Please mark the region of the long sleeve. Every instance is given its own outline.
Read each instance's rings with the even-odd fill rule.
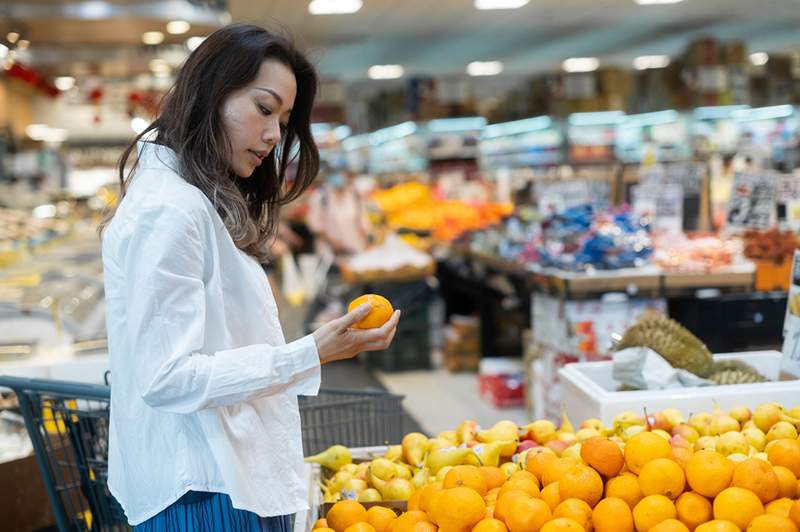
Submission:
[[[276,346],[264,344],[250,345],[208,353],[202,351],[208,336],[217,332],[206,330],[206,287],[204,280],[209,263],[205,239],[214,236],[203,234],[212,230],[195,222],[191,212],[185,212],[174,206],[160,205],[141,213],[122,250],[124,277],[126,281],[126,325],[134,358],[135,382],[142,398],[149,406],[176,413],[188,413],[207,408],[227,405],[262,396],[282,392],[298,395],[315,395],[319,387],[319,359],[315,341],[311,335],[286,345]]]

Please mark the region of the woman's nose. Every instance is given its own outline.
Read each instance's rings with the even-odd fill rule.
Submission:
[[[280,125],[276,122],[274,123],[270,123],[264,130],[262,134],[262,140],[266,143],[272,146],[276,145],[280,142],[281,136],[281,132]]]

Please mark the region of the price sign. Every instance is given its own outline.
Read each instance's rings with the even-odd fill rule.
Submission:
[[[774,217],[778,179],[778,175],[774,173],[739,172],[735,175],[733,187],[728,207],[727,224],[733,228],[744,228],[767,229],[772,225]]]
[[[658,185],[651,184],[632,186],[631,193],[631,203],[633,211],[640,216],[651,218],[653,230],[674,233],[681,232],[683,228],[683,186],[675,184]]]

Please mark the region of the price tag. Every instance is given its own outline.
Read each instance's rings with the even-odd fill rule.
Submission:
[[[767,229],[772,225],[774,219],[778,178],[778,174],[766,172],[762,173],[746,172],[735,173],[733,188],[728,206],[727,223],[731,228],[742,229],[746,228]]]
[[[648,184],[631,187],[631,203],[633,211],[640,216],[651,218],[653,229],[659,232],[677,233],[683,231],[683,186],[676,184],[667,184],[663,185]]]
[[[792,279],[788,295],[787,309],[784,327],[783,360],[782,365],[782,371],[800,378],[800,251],[795,251],[792,272]]]

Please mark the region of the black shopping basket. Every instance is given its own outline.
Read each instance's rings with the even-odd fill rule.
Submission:
[[[108,386],[39,379],[29,379],[0,376],[0,388],[11,388],[15,393],[31,439],[42,479],[60,532],[130,530],[121,507],[108,490],[107,478],[110,390]],[[299,397],[304,453],[309,456],[335,444],[357,447],[399,443],[403,434],[402,396],[380,391],[360,391],[324,389],[315,397]]]

